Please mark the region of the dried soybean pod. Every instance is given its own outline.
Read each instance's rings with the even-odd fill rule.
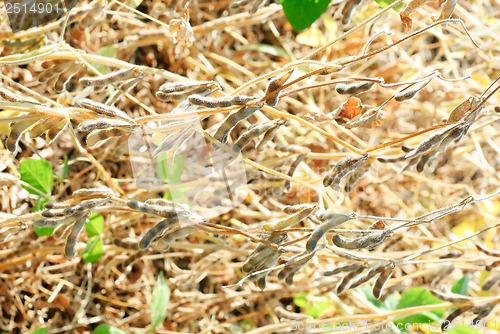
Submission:
[[[238,138],[234,144],[233,152],[234,151],[238,153],[254,138],[270,130],[274,129],[278,127],[284,123],[280,119],[276,119],[276,120],[264,123],[257,124],[251,127],[242,135]]]
[[[67,126],[68,122],[66,119],[62,119],[61,121],[46,132],[45,136],[47,141],[49,145],[53,143],[63,131]]]
[[[471,298],[471,297],[466,296],[450,292],[443,292],[432,289],[430,290],[431,294],[440,299],[446,301],[453,303],[459,303],[466,302],[472,299]]]
[[[382,232],[374,233],[371,235],[365,237],[361,237],[353,239],[345,239],[339,235],[333,235],[332,242],[338,247],[346,249],[354,249],[373,248],[382,243],[390,234],[390,229]]]
[[[454,320],[455,319],[459,316],[472,308],[474,306],[464,306],[456,309],[448,315],[446,319],[442,324],[441,329],[442,331],[446,331],[450,329],[450,326]]]
[[[492,249],[487,248],[483,245],[476,243],[476,248],[480,251],[487,255],[495,257],[500,257],[500,251],[490,250]]]
[[[309,238],[306,244],[306,251],[311,252],[316,248],[317,244],[322,237],[331,229],[346,222],[347,221],[353,218],[351,214],[345,213],[333,213],[335,214],[330,214],[328,219],[315,230],[314,231]]]
[[[357,81],[359,82],[348,83],[350,84],[342,83],[337,84],[335,89],[337,93],[344,95],[356,95],[367,91],[371,89],[375,83],[375,81]]]
[[[347,157],[340,161],[332,167],[330,171],[323,180],[323,184],[325,187],[329,186],[333,184],[336,189],[339,189],[339,185],[343,178],[351,173],[366,162],[369,158],[369,154],[365,153],[358,157]]]
[[[372,292],[375,299],[378,300],[380,297],[382,293],[383,288],[385,284],[392,274],[394,270],[394,266],[391,265],[381,273],[374,284]]]
[[[262,151],[264,147],[268,142],[272,141],[275,136],[275,135],[279,129],[279,127],[285,124],[286,124],[287,120],[285,119],[283,120],[281,120],[278,125],[274,128],[267,131],[264,135],[262,139],[256,147],[256,148],[258,151]]]
[[[57,209],[49,209],[42,211],[42,216],[45,217],[63,217],[67,215],[64,212],[65,208],[59,208]]]
[[[368,281],[376,275],[383,271],[385,269],[385,265],[380,265],[370,269],[366,274],[362,276],[358,279],[350,284],[349,289],[353,289],[364,283]]]
[[[286,278],[285,282],[289,285],[293,285],[293,278],[295,274],[296,273],[303,267],[314,257],[315,253],[311,251],[311,253],[299,260],[291,262],[290,264],[287,263],[285,267],[278,273],[278,279],[282,280]]]
[[[360,266],[360,267],[350,272],[346,275],[342,279],[337,287],[336,294],[339,295],[343,293],[346,289],[347,288],[349,283],[359,274],[363,272],[366,268],[365,266]]]
[[[442,7],[441,13],[437,20],[441,20],[448,19],[452,16],[454,10],[457,3],[457,0],[446,0]]]
[[[170,207],[166,207],[158,205],[153,205],[140,202],[136,200],[130,200],[126,203],[130,208],[138,210],[142,212],[147,213],[153,214],[167,218],[174,216],[178,215],[177,214],[174,208]]]
[[[477,104],[480,99],[477,97],[470,97],[453,109],[449,116],[448,121],[449,123],[456,122],[462,119],[472,108],[473,104]]]
[[[264,246],[263,248],[259,250],[259,247],[251,253],[249,257],[242,267],[242,271],[247,273],[251,272],[252,268],[254,268],[257,264],[261,263],[267,258],[273,254],[277,251],[273,248],[262,244]]]
[[[113,119],[96,119],[98,120],[85,121],[79,124],[77,129],[82,132],[89,132],[95,130],[101,129],[105,129],[117,127],[130,128],[134,128],[138,126],[125,121]]]
[[[92,110],[101,115],[114,118],[120,118],[127,121],[135,123],[135,121],[123,111],[115,107],[96,102],[92,100],[88,99],[81,99],[76,102],[80,107],[85,108]]]
[[[112,241],[113,243],[114,244],[125,249],[135,250],[139,250],[137,241],[135,239],[129,238],[122,238],[114,237]]]
[[[274,231],[284,229],[289,227],[298,223],[308,216],[316,207],[317,206],[310,206],[312,207],[308,207],[293,215],[284,219],[274,222],[264,224],[263,227],[266,231]]]
[[[48,130],[56,125],[60,122],[61,122],[61,118],[45,118],[40,120],[31,128],[30,132],[30,136],[31,138],[35,138],[39,136]]]
[[[406,154],[405,158],[407,159],[411,159],[427,154],[434,148],[440,144],[444,138],[443,133],[439,132],[441,133],[437,133],[421,142],[414,150]]]
[[[123,81],[141,76],[143,73],[139,69],[139,68],[134,66],[128,69],[123,69],[118,71],[112,72],[108,74],[94,77],[84,77],[79,80],[79,83],[84,86],[102,86],[113,83]]]
[[[356,8],[361,4],[362,0],[348,0],[345,4],[342,10],[342,24],[345,25],[349,24],[351,20],[353,14]]]
[[[48,203],[44,203],[43,206],[46,209],[58,209],[65,208],[69,206],[70,206],[70,204],[64,203],[50,202],[46,202]]]
[[[39,227],[55,227],[65,222],[74,221],[74,218],[70,217],[69,221],[65,221],[64,217],[63,219],[58,218],[56,219],[41,219],[41,218],[33,220],[34,225],[38,226]],[[68,220],[67,217],[66,220]]]
[[[86,209],[92,209],[96,207],[100,206],[106,203],[110,200],[110,197],[109,196],[105,198],[90,199],[82,201],[79,205]]]
[[[288,176],[293,177],[293,175],[295,171],[298,166],[307,156],[311,151],[308,147],[300,153],[292,164],[291,164],[287,173]],[[290,180],[286,179],[285,182],[284,186],[286,191],[289,192],[291,189],[291,184]]]
[[[228,136],[231,131],[236,125],[239,122],[246,119],[256,111],[262,107],[254,106],[246,106],[229,115],[219,127],[213,137],[223,143],[226,143]]]
[[[172,232],[165,235],[159,240],[158,241],[155,247],[156,248],[163,251],[167,250],[170,246],[171,243],[177,239],[190,234],[198,231],[198,228],[195,226],[190,226],[186,227],[180,228]]]
[[[292,70],[287,72],[281,76],[276,77],[272,79],[269,83],[266,91],[265,96],[269,96],[265,101],[267,104],[273,107],[278,103],[279,99],[279,91],[274,94],[270,95],[268,95],[277,90],[285,84],[286,82],[290,77],[293,71],[293,68]]]
[[[310,204],[309,203],[305,204],[302,204],[290,205],[283,207],[282,211],[288,214],[296,213],[301,211],[312,206],[316,206],[314,204]]]
[[[495,303],[490,303],[486,305],[479,310],[474,313],[477,315],[476,318],[473,319],[472,324],[476,326],[480,324],[481,320],[488,316],[493,310],[497,304],[497,302],[493,302]]]
[[[78,197],[82,198],[87,197],[96,197],[94,196],[102,197],[113,196],[113,193],[114,194],[112,190],[108,188],[83,188],[77,190],[73,192],[72,196],[74,197]]]
[[[70,216],[79,215],[86,211],[84,207],[78,204],[76,205],[70,206],[64,209],[63,212],[66,215]]]
[[[110,128],[108,129],[104,129],[94,130],[89,133],[86,138],[86,142],[87,146],[91,147],[97,144],[102,141],[106,140],[110,138],[123,136],[130,135],[130,132],[127,131],[119,128]]]
[[[27,120],[26,120],[15,122],[10,123],[10,130],[6,143],[7,149],[11,152],[12,152],[16,151],[19,147],[18,143],[22,134],[33,124],[38,120],[29,119]]]
[[[86,215],[82,217],[76,220],[76,221],[73,225],[69,234],[66,240],[65,249],[65,255],[70,259],[71,259],[76,255],[75,251],[75,247],[78,237],[86,222],[88,215]]]
[[[337,274],[341,272],[357,270],[358,268],[363,267],[363,268],[365,267],[358,263],[354,263],[354,264],[347,265],[342,267],[339,267],[333,270],[329,271],[323,273],[324,276],[331,276]]]
[[[138,244],[139,249],[142,250],[146,249],[151,243],[154,239],[161,236],[165,230],[166,229],[170,226],[176,223],[178,221],[175,219],[166,219],[159,222],[146,232],[146,233],[141,239]]]
[[[16,94],[4,88],[0,87],[0,97],[10,102],[16,103],[20,103],[35,104],[40,105],[41,103],[34,99]]]
[[[236,105],[245,106],[247,103],[256,99],[255,97],[239,95],[233,96],[219,97],[221,98],[208,97],[197,94],[189,96],[188,101],[194,105],[198,105],[210,108],[219,108],[228,107]]]
[[[431,281],[430,286],[432,287],[436,286],[439,282],[450,274],[454,270],[454,266],[450,265],[448,266],[442,267],[435,275],[434,279]]]
[[[500,273],[499,273],[492,275],[486,279],[482,286],[482,290],[484,291],[488,291],[497,286],[500,282]]]
[[[399,102],[401,102],[412,98],[419,92],[425,88],[432,79],[433,78],[429,78],[429,79],[423,82],[415,84],[416,85],[411,86],[404,90],[395,94],[394,99]]]

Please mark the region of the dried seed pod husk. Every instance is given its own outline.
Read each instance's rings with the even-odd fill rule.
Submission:
[[[441,131],[422,141],[415,149],[410,152],[406,154],[405,159],[411,159],[427,154],[436,147],[439,146],[444,139],[450,132],[452,130],[462,123],[455,123],[446,127]]]
[[[181,147],[183,144],[185,142],[194,135],[195,131],[194,127],[189,126],[176,133],[171,134],[166,136],[160,144],[155,150],[152,155],[152,158],[156,158],[160,153],[165,152],[174,151],[174,159],[172,159],[172,164],[175,157],[175,153],[179,147]]]
[[[341,272],[352,271],[356,270],[360,268],[365,268],[365,266],[359,263],[353,263],[355,264],[351,264],[344,266],[335,268],[334,270],[327,271],[322,274],[325,276],[331,276],[337,274]]]
[[[43,207],[46,209],[58,209],[65,208],[69,206],[70,206],[70,204],[64,203],[51,202],[47,202],[43,204]]]
[[[470,112],[472,110],[476,107],[481,103],[481,99],[478,97],[473,96],[469,98],[464,101],[459,105],[453,109],[449,116],[448,121],[449,123],[456,122],[460,120],[465,119]]]
[[[265,93],[266,96],[282,87],[290,77],[293,71],[293,69],[280,76],[278,76],[272,79],[271,80],[268,85],[267,89]],[[277,92],[268,98],[267,98],[265,102],[269,105],[274,107],[278,102],[279,100],[279,92]]]
[[[308,147],[301,152],[290,166],[288,171],[287,174],[288,176],[293,177],[293,175],[295,171],[298,166],[307,156],[311,151]],[[285,182],[284,186],[286,191],[289,192],[291,189],[291,181],[287,179]]]
[[[307,207],[299,212],[290,216],[286,218],[275,222],[267,223],[264,224],[263,227],[266,231],[272,231],[281,230],[289,227],[293,225],[297,224],[312,213],[312,211],[316,208],[315,204],[314,206]]]
[[[353,289],[368,281],[376,275],[382,272],[386,267],[385,265],[379,265],[372,268],[364,275],[360,277],[355,281],[350,284],[349,289]]]
[[[39,120],[37,119],[33,120],[33,119],[26,120],[15,122],[10,123],[10,131],[7,139],[6,144],[7,149],[11,152],[15,152],[19,148],[19,144],[18,144],[22,134],[33,124]]]
[[[496,260],[498,261],[495,261],[491,263],[490,264],[485,266],[485,270],[490,271],[494,268],[500,266],[500,260]]]
[[[400,14],[400,18],[405,29],[407,33],[411,32],[412,22],[412,20],[409,15],[415,11],[417,9],[430,0],[412,0],[407,6]]]
[[[49,209],[42,211],[42,216],[45,217],[49,218],[52,217],[63,217],[67,215],[64,212],[65,208],[58,208],[56,209]]]
[[[179,101],[186,100],[190,95],[197,94],[205,96],[210,94],[216,90],[221,89],[218,83],[214,81],[191,81],[189,82],[167,82],[161,86],[156,94],[157,98],[161,100],[169,102],[172,101]]]
[[[81,99],[76,102],[80,107],[92,110],[97,113],[104,116],[114,118],[119,118],[129,122],[135,123],[135,121],[123,111],[115,107],[96,102],[92,100],[88,99]]]
[[[72,196],[75,197],[81,198],[92,197],[104,197],[113,196],[114,194],[112,190],[108,188],[82,188],[73,192]]]
[[[429,82],[431,82],[432,78],[429,78],[429,79],[420,83],[415,84],[400,92],[394,95],[394,99],[399,102],[405,101],[410,99],[413,98],[413,97],[427,86]]]
[[[79,205],[85,209],[92,209],[105,204],[110,200],[110,196],[105,197],[107,198],[103,198],[91,199],[85,200],[79,203]]]
[[[69,234],[67,237],[65,247],[65,254],[67,258],[72,259],[76,254],[75,249],[76,243],[81,232],[86,222],[88,215],[86,215],[82,217],[76,220],[76,221],[73,225]]]
[[[285,279],[285,280],[288,285],[292,285],[293,283],[293,278],[296,273],[302,268],[314,257],[315,253],[311,251],[311,253],[299,260],[293,261],[289,263],[287,263],[283,269],[278,273],[278,279],[282,280]]]
[[[228,136],[231,131],[236,125],[239,122],[246,119],[256,111],[262,107],[256,106],[246,106],[229,115],[219,127],[213,137],[223,143],[226,143]]]
[[[107,129],[102,129],[94,130],[89,133],[86,138],[86,142],[87,146],[91,147],[111,138],[116,137],[127,136],[131,134],[131,132],[118,128],[111,128]]]
[[[157,205],[149,204],[140,202],[136,200],[132,199],[132,200],[127,201],[127,205],[131,208],[142,212],[156,215],[161,216],[166,218],[170,218],[174,216],[177,216],[177,212],[174,207]]]
[[[394,266],[391,265],[381,273],[374,284],[372,292],[375,299],[378,300],[380,297],[382,293],[383,288],[385,284],[392,274],[394,270]]]
[[[325,176],[323,180],[323,184],[325,187],[333,185],[334,188],[338,190],[342,179],[354,171],[368,161],[370,155],[364,152],[361,156],[355,157],[348,157],[342,160],[333,166],[329,173]]]
[[[469,310],[474,306],[471,305],[469,306],[465,306],[458,308],[449,314],[445,321],[442,324],[441,329],[442,331],[446,331],[450,329],[451,324],[453,321],[455,319],[462,314]]]
[[[344,238],[339,235],[333,235],[332,240],[333,244],[334,244],[338,247],[346,249],[362,249],[367,248],[372,249],[384,242],[386,238],[393,234],[389,229],[385,231],[377,232],[372,234],[368,236],[351,239]]]
[[[344,95],[355,95],[360,94],[367,91],[371,89],[376,82],[374,81],[359,81],[357,82],[350,83],[348,84],[344,83],[340,83],[336,85],[335,89],[337,93]]]
[[[51,128],[55,126],[63,120],[61,118],[49,117],[50,118],[45,118],[38,121],[30,130],[30,136],[31,138],[35,138],[41,135],[45,132],[49,130]]]
[[[316,248],[317,244],[322,237],[331,229],[344,223],[349,220],[353,218],[351,214],[345,213],[332,213],[334,214],[329,214],[329,218],[322,224],[316,229],[313,232],[309,238],[306,244],[306,251],[311,252]]]
[[[139,69],[139,68],[134,66],[128,69],[124,69],[112,72],[108,74],[99,76],[91,77],[84,77],[79,80],[79,83],[84,86],[103,86],[109,84],[123,81],[141,76],[143,73]]]
[[[498,273],[492,275],[486,279],[482,286],[482,290],[484,291],[488,291],[497,286],[500,282],[500,273]]]
[[[66,119],[62,119],[61,121],[46,132],[46,140],[50,146],[59,136],[67,126],[68,125],[68,121]]]
[[[121,120],[115,119],[96,119],[98,120],[85,121],[79,124],[77,129],[82,132],[90,132],[94,130],[102,129],[115,128],[137,128],[139,125],[135,124]]]
[[[472,321],[472,323],[474,326],[478,326],[480,324],[481,320],[488,316],[493,310],[497,304],[497,302],[493,303],[490,303],[481,308],[475,312],[476,316]]]
[[[243,106],[247,104],[252,101],[256,100],[256,97],[239,95],[222,97],[217,98],[213,97],[208,97],[197,94],[192,94],[194,95],[189,96],[188,100],[191,104],[196,105],[202,106],[210,108],[220,108],[234,106]]]
[[[0,97],[1,97],[5,100],[15,103],[21,103],[32,104],[41,105],[41,103],[34,99],[16,94],[4,88],[0,87]]]
[[[151,243],[154,239],[159,238],[163,235],[167,228],[178,222],[177,216],[167,219],[163,220],[159,222],[146,232],[146,233],[141,239],[138,244],[139,249],[142,250],[146,249]]]
[[[87,210],[84,207],[78,204],[77,205],[73,205],[68,207],[64,209],[63,210],[64,215],[71,216],[80,215]]]
[[[457,0],[446,0],[442,7],[441,13],[437,20],[442,20],[451,18],[452,15],[454,10],[457,3]]]
[[[155,246],[156,249],[164,251],[168,249],[169,248],[171,243],[175,240],[193,233],[198,231],[199,229],[195,226],[186,226],[188,227],[183,227],[176,230],[172,232],[166,234],[160,238],[157,242]]]
[[[278,119],[272,121],[258,124],[250,128],[235,141],[233,151],[238,153],[254,138],[266,132],[274,129],[278,127],[283,124],[282,120]]]
[[[265,133],[262,139],[256,147],[256,149],[261,152],[266,144],[274,139],[275,135],[279,129],[279,127],[285,124],[286,124],[287,120],[284,119],[279,122],[278,126],[269,130],[266,132]]]
[[[382,113],[378,108],[374,108],[369,106],[363,106],[362,115],[359,119],[355,119],[351,120],[343,125],[348,129],[359,127],[370,128],[374,127],[378,127],[382,125],[384,121]],[[368,109],[365,112],[364,109]]]
[[[500,251],[492,250],[488,248],[481,244],[476,243],[476,248],[480,251],[487,255],[495,257],[500,257]]]
[[[242,268],[243,272],[250,272],[251,268],[252,268],[259,262],[264,258],[265,258],[271,254],[276,250],[274,248],[262,243],[260,243],[253,252],[252,252]],[[267,241],[275,244],[279,244],[283,242],[288,238],[287,234],[277,234],[270,237]]]
[[[437,291],[437,290],[432,289],[430,290],[431,294],[440,299],[446,301],[453,303],[461,303],[466,302],[471,300],[471,297],[465,296],[463,295],[450,292]]]
[[[345,25],[349,24],[351,20],[353,14],[355,10],[362,2],[362,0],[347,0],[342,10],[342,24]]]
[[[276,315],[280,316],[278,317],[297,321],[301,321],[309,319],[313,319],[312,318],[311,316],[300,313],[291,312],[286,310],[282,307],[278,305],[275,309]]]
[[[336,294],[339,295],[343,293],[347,288],[350,282],[358,275],[363,272],[366,268],[365,266],[360,266],[360,267],[350,272],[342,278],[342,279],[337,287]]]
[[[33,219],[34,225],[41,227],[56,227],[60,225],[70,223],[76,220],[78,218],[72,216],[70,217],[49,218],[45,219]]]
[[[308,204],[304,204],[288,205],[284,207],[283,207],[282,211],[285,213],[290,214],[299,212],[303,210],[312,206],[316,206],[313,204],[306,203]]]
[[[112,240],[113,244],[114,244],[125,249],[135,250],[139,250],[138,243],[136,239],[128,238],[124,238],[114,237]]]

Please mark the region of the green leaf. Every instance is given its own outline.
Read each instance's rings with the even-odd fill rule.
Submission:
[[[288,60],[290,60],[289,56],[286,51],[282,48],[277,46],[266,44],[251,44],[243,47],[243,49],[248,50],[257,51],[263,53],[269,54],[275,56],[284,58]]]
[[[21,180],[29,184],[29,185],[43,193],[48,194],[50,193],[51,187],[53,181],[51,164],[48,161],[39,159],[26,159],[21,162],[19,167],[19,171],[21,176]],[[23,186],[26,190],[32,194],[39,195],[39,193],[27,187]]]
[[[47,334],[49,329],[48,327],[44,327],[46,328],[42,328],[34,330],[29,332],[28,334]]]
[[[331,0],[281,0],[284,12],[287,19],[295,30],[299,31],[307,28],[311,26],[321,15],[325,11],[329,4]]]
[[[69,172],[69,167],[68,160],[67,156],[64,156],[64,165],[62,175],[63,178],[67,176]]]
[[[363,286],[358,289],[365,295],[365,296],[369,302],[378,308],[382,311],[387,312],[395,310],[398,304],[398,300],[395,294],[390,294],[392,295],[387,296],[383,302],[381,302],[374,297],[372,292],[372,288],[369,286]]]
[[[104,225],[104,219],[102,215],[95,213],[91,213],[93,214],[89,217],[89,221],[85,224],[85,228],[88,234],[92,236],[97,236],[102,232]]]
[[[52,234],[55,228],[56,227],[40,227],[36,225],[32,225],[34,226],[35,234],[40,237],[43,236],[47,236]],[[49,202],[49,200],[45,198],[39,197],[34,207],[33,212],[37,212],[38,211],[43,210],[43,204]]]
[[[181,176],[184,169],[184,159],[180,154],[176,154],[174,158],[174,163],[172,164],[168,160],[167,153],[163,152],[158,155],[158,162],[156,166],[156,176],[168,183],[181,183]]]
[[[384,8],[390,5],[396,1],[397,0],[375,0],[376,3],[382,8]],[[403,3],[399,3],[401,4],[396,5],[393,9],[397,11],[398,11],[403,7]]]
[[[403,309],[416,306],[439,304],[444,302],[433,296],[427,289],[420,287],[415,287],[409,289],[401,295],[401,298],[397,306],[397,309]],[[405,324],[413,324],[440,321],[446,311],[443,307],[432,311],[427,311],[417,314],[408,316],[394,321],[395,324],[403,324],[403,329]]]
[[[100,48],[96,51],[96,55],[97,55],[110,58],[116,58],[116,49],[112,46],[105,46]],[[109,72],[109,68],[105,65],[95,62],[89,62],[90,64],[102,74],[110,73]]]
[[[126,332],[119,329],[115,327],[103,324],[100,324],[99,326],[94,329],[93,334],[127,334]]]
[[[88,240],[87,243],[86,247],[83,251],[82,253],[82,257],[85,263],[94,262],[96,262],[103,254],[103,247],[101,239],[97,236],[94,236]]]
[[[468,272],[467,274],[454,284],[454,285],[451,290],[454,294],[455,293],[463,295],[467,295],[468,290],[468,286],[470,279],[470,275]]]
[[[321,315],[334,306],[331,302],[327,297],[319,296],[315,296],[308,299],[306,293],[299,293],[294,295],[293,300],[296,305],[304,309],[302,313],[311,316],[316,319],[320,317]]]
[[[160,272],[160,274],[153,290],[151,306],[152,318],[151,322],[151,326],[148,331],[148,333],[152,331],[161,323],[165,320],[167,312],[167,307],[169,303],[170,297],[170,289],[164,277],[163,272]]]

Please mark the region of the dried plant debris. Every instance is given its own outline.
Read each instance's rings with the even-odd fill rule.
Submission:
[[[340,190],[340,184],[344,178],[345,178],[350,174],[356,171],[360,167],[366,163],[369,159],[369,154],[365,153],[358,157],[348,157],[335,164],[323,179],[323,184],[325,187],[332,186],[336,191]]]
[[[340,248],[349,249],[362,249],[366,248],[368,249],[372,249],[383,243],[386,239],[393,235],[391,230],[385,230],[378,232],[374,232],[367,236],[350,239],[341,236],[337,234],[333,235],[332,240],[333,244]]]
[[[92,77],[84,77],[79,80],[80,84],[84,86],[103,86],[120,82],[128,80],[128,79],[137,78],[144,75],[137,66],[132,68],[115,71],[108,74]]]
[[[316,247],[319,241],[329,230],[342,224],[349,220],[354,218],[354,214],[340,213],[321,213],[316,215],[323,223],[316,229],[314,231],[309,238],[306,244],[307,251],[312,252]]]
[[[203,96],[208,95],[220,89],[220,87],[218,83],[214,81],[190,81],[186,82],[168,82],[162,85],[156,93],[156,97],[161,100],[169,102],[172,101],[182,101],[187,99],[191,95],[199,95]]]

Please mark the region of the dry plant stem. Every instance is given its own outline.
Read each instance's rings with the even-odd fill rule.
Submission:
[[[144,13],[121,2],[117,0],[110,0],[113,2],[120,6],[121,6],[133,12],[138,15],[148,19],[158,24],[167,28],[169,28],[169,25],[165,24],[165,23],[158,20]]]
[[[278,245],[271,243],[266,240],[259,238],[253,236],[243,231],[225,226],[218,225],[210,223],[204,223],[200,224],[203,226],[212,227],[212,228],[226,231],[233,233],[231,234],[237,234],[242,235],[256,242],[258,242],[266,245],[275,249],[278,249],[279,247]],[[216,233],[217,232],[211,231],[212,233]]]
[[[462,20],[458,19],[448,19],[444,20],[436,21],[428,26],[408,35],[397,41],[391,44],[364,55],[351,60],[347,60],[343,62],[339,63],[339,65],[349,65],[368,58],[387,50],[399,44],[404,42],[409,39],[420,34],[425,31],[430,29],[437,25],[448,23],[457,23],[461,24],[468,36],[471,40],[474,45],[478,48],[480,47],[474,40],[466,28]]]
[[[253,161],[249,159],[241,157],[238,155],[226,145],[218,141],[209,134],[206,131],[202,130],[205,137],[214,144],[222,149],[231,155],[235,158],[240,160],[252,166],[257,169],[261,170],[272,175],[274,175],[289,181],[295,183],[305,186],[318,192],[318,188],[308,183],[288,176],[288,175],[275,171]]]

